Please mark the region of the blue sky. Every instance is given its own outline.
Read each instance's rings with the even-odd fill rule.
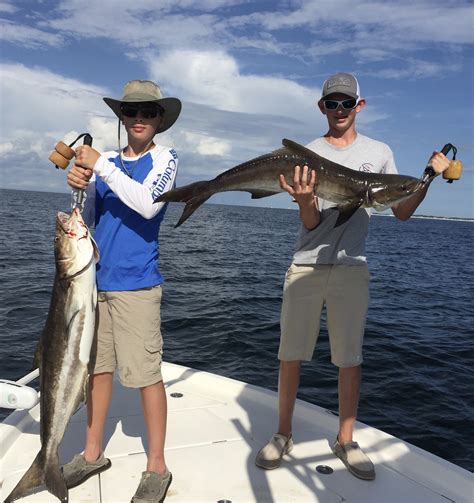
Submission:
[[[368,104],[358,117],[358,131],[391,145],[400,173],[420,176],[432,151],[449,142],[455,144],[464,167],[462,179],[449,186],[437,178],[417,213],[474,218],[473,195],[474,176],[473,67],[474,9],[472,2],[452,0],[405,1],[338,0],[278,1],[216,0],[125,0],[0,1],[1,74],[0,95],[2,110],[0,144],[0,187],[66,192],[65,174],[54,169],[47,159],[57,140],[72,141],[78,133],[90,131],[99,150],[117,148],[117,126],[112,113],[102,101],[102,96],[121,97],[124,82],[138,77],[158,81],[165,96],[178,96],[183,102],[183,113],[174,127],[156,139],[160,143],[176,147],[180,158],[178,185],[209,178],[244,161],[278,148],[284,136],[304,144],[326,132],[326,121],[315,106],[325,77],[342,70],[355,73]],[[248,194],[226,193],[210,200],[223,203],[294,207],[287,193],[252,202]]]

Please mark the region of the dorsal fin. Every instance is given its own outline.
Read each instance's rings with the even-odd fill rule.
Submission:
[[[296,152],[303,156],[313,158],[318,157],[316,153],[304,146],[298,143],[288,139],[283,139],[282,144],[287,148],[294,152]]]

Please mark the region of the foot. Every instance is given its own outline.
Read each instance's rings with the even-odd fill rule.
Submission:
[[[88,462],[82,454],[75,455],[71,461],[62,467],[63,475],[68,489],[75,487],[81,484],[91,477],[108,469],[111,465],[110,459],[106,458],[102,452],[96,461]]]
[[[272,438],[258,453],[255,462],[258,467],[268,470],[278,468],[284,455],[289,453],[293,448],[292,436],[288,437],[277,433]]]
[[[360,447],[357,442],[349,442],[342,444],[340,444],[337,438],[332,447],[333,453],[340,458],[350,472],[357,477],[364,480],[371,480],[375,479],[375,471],[373,463]]]
[[[131,501],[131,503],[162,503],[165,499],[167,492],[172,480],[172,475],[167,469],[166,472],[162,474],[156,472],[148,471],[143,472],[141,480],[136,492]]]

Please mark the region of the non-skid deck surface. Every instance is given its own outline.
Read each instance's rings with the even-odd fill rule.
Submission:
[[[349,474],[343,465],[332,453],[329,445],[337,429],[337,418],[325,410],[299,401],[295,411],[294,430],[296,434],[294,449],[277,470],[265,471],[255,467],[254,460],[257,452],[273,433],[276,417],[277,400],[274,393],[235,381],[169,364],[164,364],[163,373],[167,384],[168,406],[168,429],[166,447],[166,460],[174,478],[168,493],[167,502],[211,503],[225,500],[235,503],[339,502],[382,503],[446,503],[450,501],[470,501],[469,486],[472,482],[464,471],[393,437],[360,423],[355,437],[375,461],[377,476],[374,482],[361,481]],[[70,503],[114,503],[129,502],[134,493],[146,464],[145,448],[146,444],[139,392],[123,388],[116,383],[105,435],[106,454],[112,461],[112,468],[69,492]],[[3,476],[2,499],[6,497],[30,464],[40,447],[37,421],[33,421],[27,431],[4,456],[1,467]],[[60,460],[63,464],[83,448],[85,413],[84,407],[71,420],[60,450]],[[54,502],[55,498],[45,490],[20,500],[26,502]],[[333,474],[324,475],[315,471],[318,464],[333,468]],[[176,399],[170,395],[177,393],[184,395]],[[37,410],[30,415],[37,419]]]

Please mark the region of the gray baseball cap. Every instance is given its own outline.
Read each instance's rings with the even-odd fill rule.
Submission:
[[[358,82],[356,78],[352,74],[344,73],[339,73],[334,75],[333,75],[326,80],[323,85],[321,99],[322,99],[331,94],[338,93],[344,94],[353,98],[358,99],[360,96],[360,90]]]

